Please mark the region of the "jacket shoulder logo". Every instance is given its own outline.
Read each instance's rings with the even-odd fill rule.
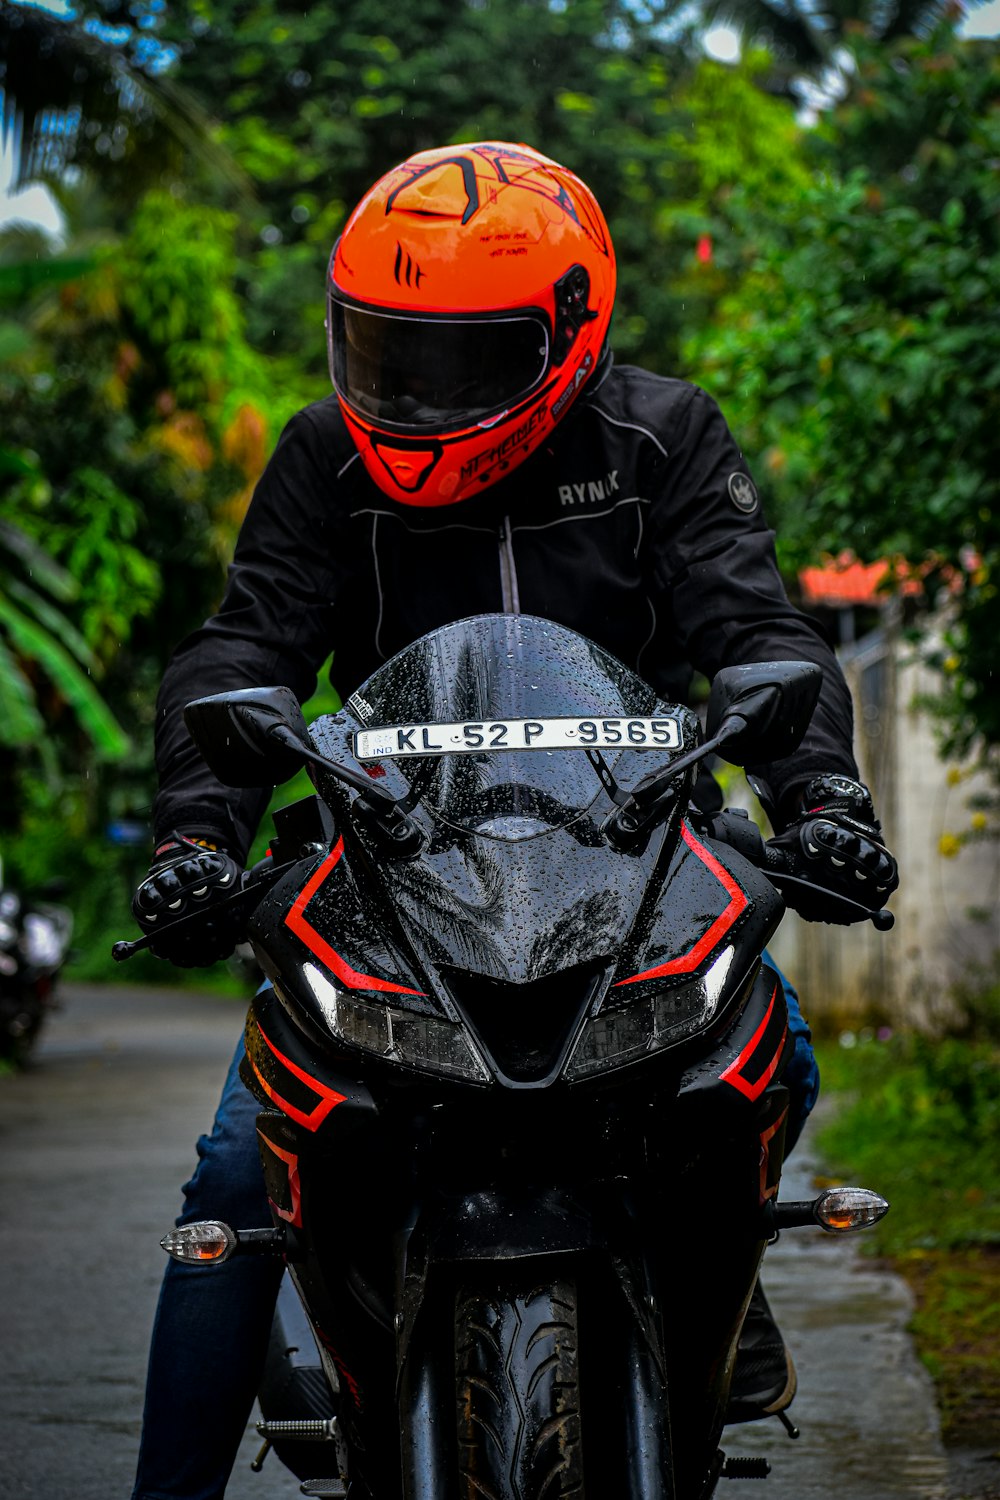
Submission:
[[[731,500],[736,509],[746,515],[752,514],[757,508],[759,500],[757,491],[753,483],[745,473],[735,472],[728,478],[728,489]]]

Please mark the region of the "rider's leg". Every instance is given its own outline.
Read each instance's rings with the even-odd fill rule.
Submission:
[[[820,1087],[820,1076],[811,1041],[811,1032],[802,1012],[797,992],[768,951],[764,951],[764,961],[776,972],[783,987],[788,1013],[789,1032],[795,1042],[795,1048],[786,1070],[783,1080],[790,1093],[789,1114],[785,1137],[785,1157],[797,1142],[804,1125],[817,1100]]]
[[[759,1282],[753,1292],[741,1333],[731,1389],[728,1420],[739,1420],[749,1414],[785,1410],[795,1395],[797,1380],[793,1362]],[[765,952],[764,960],[775,970],[783,986],[788,1012],[789,1032],[795,1040],[795,1048],[783,1079],[790,1093],[789,1112],[785,1140],[785,1157],[796,1143],[819,1094],[819,1072],[811,1043],[811,1033],[802,1013],[797,993],[770,955]]]
[[[152,1335],[138,1468],[133,1500],[221,1500],[259,1385],[282,1267],[279,1261],[247,1256],[216,1267],[185,1266],[171,1260],[166,1267]],[[244,1048],[241,1040],[228,1075],[211,1135],[198,1140],[199,1165],[184,1189],[185,1203],[178,1225],[201,1219],[220,1219],[238,1228],[267,1227],[272,1223],[257,1150],[255,1121],[259,1106],[240,1081],[237,1069]]]

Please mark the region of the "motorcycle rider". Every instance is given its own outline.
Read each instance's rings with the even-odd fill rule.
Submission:
[[[776,659],[808,659],[822,668],[823,684],[811,727],[794,757],[749,771],[781,842],[813,882],[881,908],[897,884],[896,870],[852,754],[852,706],[843,676],[820,630],[786,600],[754,483],[719,408],[704,392],[683,381],[613,364],[608,341],[616,278],[612,240],[595,196],[574,174],[524,145],[484,142],[420,152],[379,180],[352,213],[331,257],[327,289],[332,394],[290,421],[254,493],[218,612],[177,647],[157,701],[155,856],[132,907],[156,954],[180,965],[207,965],[229,955],[239,935],[228,910],[215,904],[237,881],[269,794],[225,788],[212,777],[186,732],[181,708],[197,696],[248,686],[287,684],[305,701],[332,649],[332,681],[344,699],[384,660],[428,630],[468,615],[500,610],[540,614],[592,638],[630,665],[667,700],[684,701],[692,665],[709,677],[725,665]],[[281,1266],[249,1257],[214,1270],[168,1263],[154,1330],[135,1500],[219,1500],[257,1390]],[[247,1226],[270,1222],[253,1132],[257,1106],[237,1076],[240,1045],[178,1223],[209,1217]],[[752,1356],[737,1367],[737,1396],[777,1410],[794,1394],[794,1371],[761,1297],[745,1330]],[[796,1051],[787,1077],[793,1096],[787,1140],[794,1141],[815,1098],[819,1080],[797,998],[787,986]],[[169,922],[198,908],[206,914],[195,935],[171,933]],[[802,893],[787,899],[811,918],[829,919],[822,899]],[[800,829],[820,812],[822,832],[805,844]]]

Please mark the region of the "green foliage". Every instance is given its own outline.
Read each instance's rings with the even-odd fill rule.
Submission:
[[[304,369],[318,374],[325,369],[322,308],[325,261],[346,214],[379,175],[418,149],[478,138],[526,141],[576,169],[594,188],[617,236],[622,271],[617,340],[621,355],[669,368],[677,347],[683,308],[664,271],[675,254],[656,219],[670,191],[675,151],[665,136],[679,115],[674,93],[689,64],[680,45],[663,41],[652,22],[622,0],[569,0],[558,7],[536,0],[448,4],[432,0],[401,9],[382,0],[355,0],[292,11],[277,0],[207,0],[193,12],[167,12],[161,35],[180,51],[179,74],[191,90],[213,99],[221,139],[254,178],[260,207],[253,220],[256,244],[244,244],[241,268],[252,341],[261,348],[295,355]]]
[[[241,340],[243,319],[233,286],[235,217],[200,205],[190,205],[159,189],[144,197],[132,219],[126,243],[114,252],[115,278],[120,290],[122,318],[140,334],[142,352],[155,361],[157,374],[179,408],[217,411],[232,388],[249,385],[262,390],[267,382],[261,362]]]
[[[696,371],[727,407],[750,451],[762,454],[785,561],[794,566],[849,542],[862,558],[900,557],[931,570],[954,591],[954,626],[944,650],[960,656],[949,713],[949,749],[1000,743],[1000,703],[994,685],[995,642],[1000,631],[1000,516],[989,498],[995,485],[996,430],[1000,417],[1000,229],[996,211],[996,160],[1000,150],[1000,60],[996,44],[961,43],[946,25],[925,42],[909,42],[897,53],[864,51],[859,84],[825,126],[820,147],[823,169],[808,189],[764,215],[746,193],[730,205],[746,272],[711,328],[692,339],[687,352]],[[834,163],[862,161],[869,153],[882,161],[879,176],[860,164],[843,174],[829,169]]]
[[[686,75],[675,96],[676,109],[664,141],[669,154],[669,174],[655,208],[656,230],[670,269],[665,281],[678,309],[677,320],[682,331],[703,329],[744,274],[742,220],[731,211],[731,204],[752,203],[755,216],[783,212],[809,188],[812,180],[807,160],[803,133],[788,102],[769,95],[763,87],[770,66],[766,54],[751,53],[736,68],[703,59]],[[673,374],[679,363],[675,352],[671,361],[661,367]],[[639,268],[647,277],[652,270],[640,254]]]
[[[171,56],[154,35],[164,7],[160,0],[85,0],[72,6],[51,7],[32,0],[6,0],[0,11],[0,74],[3,78],[6,115],[14,118],[21,141],[16,184],[38,180],[58,182],[69,167],[95,175],[112,190],[104,205],[117,225],[126,219],[129,208],[163,173],[178,175],[196,169],[218,190],[246,197],[248,185],[230,156],[214,142],[205,108],[168,73]]]
[[[0,394],[5,416],[0,472],[2,599],[0,614],[0,701],[4,708],[0,768],[15,795],[4,800],[0,826],[11,876],[32,888],[66,869],[69,842],[79,947],[128,931],[127,892],[144,869],[147,850],[124,851],[107,843],[106,829],[122,817],[144,819],[153,791],[151,728],[156,685],[171,648],[218,600],[237,524],[278,426],[307,395],[294,381],[274,380],[264,358],[249,347],[232,285],[234,221],[218,210],[193,208],[170,193],[156,192],[141,201],[124,242],[101,245],[89,256],[26,263],[0,256],[0,310],[6,290],[7,325],[21,335],[1,345]],[[127,760],[112,778],[98,773],[98,761],[127,747],[119,723],[133,736]]]
[[[771,86],[797,96],[806,95],[810,76],[829,86],[830,76],[845,67],[844,56],[865,42],[887,44],[905,37],[923,36],[951,8],[947,0],[808,0],[703,0],[702,13],[707,21],[728,23],[740,33],[744,41],[765,45],[773,55]]]
[[[1000,1045],[1000,948],[989,963],[971,965],[951,989],[951,997],[956,1008],[957,1019],[949,1029],[954,1036]]]
[[[45,729],[44,710],[53,711],[51,696],[55,695],[58,707],[68,712],[101,759],[122,758],[130,743],[91,681],[91,673],[99,671],[98,661],[64,609],[79,596],[79,585],[11,518],[15,512],[0,498],[0,745],[10,750],[35,745]]]
[[[995,1045],[913,1035],[884,1042],[870,1041],[846,1050],[822,1049],[819,1059],[825,1086],[843,1095],[841,1108],[819,1134],[820,1149],[833,1170],[874,1187],[891,1202],[891,1212],[873,1233],[873,1243],[880,1252],[898,1254],[911,1250],[1000,1243],[1000,1194],[994,1166],[1000,1155],[1000,1070]]]
[[[1000,1436],[1000,1366],[995,1333],[1000,1277],[1000,1201],[995,1166],[1000,1150],[1000,1062],[996,1044],[996,973],[989,1001],[989,975],[969,984],[974,1040],[904,1036],[885,1042],[870,1040],[848,1049],[829,1044],[818,1049],[825,1096],[834,1095],[835,1116],[819,1133],[819,1146],[828,1168],[845,1179],[874,1187],[890,1201],[890,1213],[863,1241],[868,1249],[888,1256],[913,1289],[916,1310],[910,1326],[920,1354],[935,1382],[945,1441],[982,1445]]]

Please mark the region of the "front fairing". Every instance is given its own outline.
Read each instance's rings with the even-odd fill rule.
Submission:
[[[341,1417],[356,1452],[395,1462],[380,1436],[395,1422],[407,1371],[433,1367],[432,1331],[451,1324],[454,1278],[467,1263],[571,1262],[596,1279],[610,1328],[594,1367],[615,1373],[651,1352],[665,1370],[686,1494],[719,1436],[737,1326],[761,1253],[760,1204],[776,1190],[786,1095],[778,1081],[789,1047],[781,988],[757,960],[782,908],[767,880],[732,851],[702,838],[686,814],[687,787],[643,848],[625,854],[608,845],[601,830],[614,802],[581,750],[496,752],[367,762],[375,785],[405,799],[424,842],[418,853],[396,858],[341,786],[317,772],[317,788],[333,810],[337,831],[330,849],[305,859],[272,888],[253,918],[255,948],[276,989],[256,996],[248,1023],[244,1079],[267,1107],[258,1124],[268,1191],[298,1277],[342,1379]],[[380,725],[460,724],[564,714],[608,718],[674,714],[681,729],[678,750],[606,748],[605,765],[625,789],[696,742],[694,716],[669,706],[596,648],[545,622],[491,618],[448,627],[385,666],[343,709],[312,727],[318,749],[349,764],[356,734]],[[691,1013],[721,962],[726,984],[710,1035],[688,1030],[689,1048],[614,1056],[614,1042],[637,1013],[661,1028]],[[335,1035],[331,1019],[347,999],[367,1012],[351,1046]],[[415,1063],[400,1035],[421,1026],[434,1047]],[[481,1069],[460,1072],[459,1038]],[[398,1493],[395,1470],[372,1492]],[[511,1034],[531,1039],[516,1056]],[[623,1354],[617,1329],[632,1330]]]
[[[781,909],[768,882],[731,851],[711,848],[684,823],[686,784],[680,783],[675,806],[643,848],[625,855],[608,846],[600,829],[614,803],[584,749],[482,749],[474,753],[399,756],[363,763],[378,786],[406,800],[425,840],[416,857],[393,858],[369,827],[355,825],[349,801],[337,785],[316,777],[344,832],[330,853],[286,877],[255,917],[252,931],[263,966],[322,1033],[331,1024],[320,981],[356,992],[374,1004],[439,1015],[450,1027],[469,1023],[473,1003],[486,1030],[485,1006],[515,1016],[522,1007],[526,1025],[579,1028],[602,1011],[612,1018],[634,1005],[648,1008],[654,1031],[667,1012],[682,1017],[701,979],[726,945],[738,947],[726,969],[730,989],[750,970]],[[358,734],[374,727],[455,724],[483,728],[512,721],[556,719],[622,726],[657,713],[677,724],[677,748],[606,746],[600,752],[612,777],[626,789],[696,743],[697,722],[687,708],[658,704],[653,691],[607,653],[572,632],[531,617],[485,616],[448,626],[417,642],[376,672],[340,712],[313,725],[313,741],[331,759],[350,761]],[[554,1033],[548,1055],[535,1061],[533,1079],[548,1081],[561,1056]]]

